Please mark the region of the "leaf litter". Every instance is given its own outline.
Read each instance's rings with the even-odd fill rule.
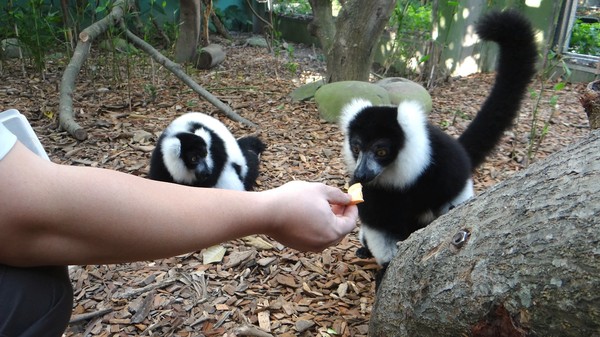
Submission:
[[[159,135],[171,120],[188,111],[205,112],[223,121],[237,137],[252,134],[260,136],[269,147],[262,156],[258,190],[273,188],[291,180],[316,181],[343,188],[349,180],[341,156],[342,135],[338,127],[320,119],[314,102],[293,102],[287,95],[306,81],[320,79],[325,68],[317,48],[295,45],[294,60],[282,53],[275,56],[263,49],[232,43],[226,45],[227,59],[216,68],[204,71],[185,68],[194,79],[241,115],[259,125],[257,131],[229,120],[147,56],[131,56],[130,62],[118,62],[128,56],[95,51],[79,76],[74,95],[74,108],[77,120],[90,133],[87,140],[78,142],[57,127],[58,91],[65,60],[49,60],[44,80],[31,70],[26,78],[21,74],[19,61],[3,61],[0,90],[1,109],[16,108],[28,117],[52,161],[56,163],[108,168],[140,176],[147,176],[150,154]],[[226,242],[214,248],[159,260],[112,265],[73,266],[70,273],[74,288],[73,319],[64,336],[366,336],[374,294],[375,261],[356,258],[353,252],[360,246],[355,230],[338,244],[320,253],[305,253],[289,249],[268,237],[259,235]],[[434,109],[428,119],[456,137],[466,127],[487,95],[493,81],[493,74],[478,74],[462,78],[448,79],[430,90]],[[551,95],[558,95],[559,107],[550,122],[547,135],[536,153],[535,160],[539,160],[584,136],[590,131],[578,98],[586,84],[568,84],[561,92],[544,92],[537,126],[552,114]],[[478,192],[525,168],[534,99],[529,96],[523,104],[515,128],[507,132],[495,152],[475,174],[475,186]],[[295,73],[290,72],[289,61],[297,64]],[[531,91],[539,90],[539,84],[532,83]]]

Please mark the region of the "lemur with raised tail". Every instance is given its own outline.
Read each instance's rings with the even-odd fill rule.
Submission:
[[[374,106],[366,100],[354,100],[342,110],[340,125],[345,137],[343,145],[344,158],[353,183],[362,182],[364,202],[358,205],[361,224],[359,238],[363,246],[356,252],[359,257],[367,258],[373,256],[379,265],[385,268],[397,252],[397,242],[404,240],[413,232],[426,226],[438,217],[474,195],[472,173],[494,149],[507,129],[512,125],[528,86],[536,71],[535,66],[538,54],[532,27],[528,20],[515,10],[493,11],[482,17],[476,25],[476,31],[482,40],[496,42],[499,46],[499,57],[495,82],[491,91],[474,119],[458,139],[450,136],[434,125],[427,122],[423,108],[418,102],[405,102],[396,107],[388,106]]]

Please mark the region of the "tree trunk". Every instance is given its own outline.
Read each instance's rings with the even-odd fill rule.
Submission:
[[[600,128],[600,80],[596,80],[588,84],[586,90],[582,96],[580,97],[580,101],[585,110],[586,114],[587,114],[590,126],[592,129],[596,129]]]
[[[325,0],[310,0],[314,16],[313,28],[323,47],[326,55],[327,76],[326,83],[349,80],[368,81],[373,61],[375,48],[379,42],[380,37],[390,17],[396,2],[395,0],[374,0],[370,1],[358,0],[346,0],[338,16],[333,29],[332,26],[333,18],[327,16],[331,9],[331,0],[328,5]]]
[[[600,130],[595,130],[587,138],[533,165],[446,214],[400,243],[398,255],[391,262],[380,286],[372,312],[369,336],[598,336],[600,332],[600,159]]]
[[[180,24],[179,35],[176,43],[174,61],[178,63],[182,63],[191,60],[195,55],[200,36],[200,25],[201,5],[200,0],[180,0]]]
[[[310,34],[318,38],[322,49],[326,55],[332,47],[335,34],[335,21],[332,12],[332,4],[331,0],[309,0],[313,15],[313,20],[308,27]]]
[[[227,29],[223,24],[220,19],[216,14],[213,7],[213,9],[210,15],[217,32],[222,36],[227,39],[230,40],[233,38]]]

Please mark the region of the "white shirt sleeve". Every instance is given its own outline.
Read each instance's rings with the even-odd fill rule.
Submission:
[[[3,123],[0,122],[0,160],[10,151],[16,142],[17,138],[17,137],[6,128]]]
[[[48,156],[34,131],[24,115],[23,115],[17,110],[11,109],[0,113],[0,124],[3,124],[0,130],[0,160],[11,150],[15,143],[15,138],[35,154],[47,160],[49,160]]]

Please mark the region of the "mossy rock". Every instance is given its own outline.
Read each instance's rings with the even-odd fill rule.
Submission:
[[[369,101],[374,105],[389,105],[391,104],[388,92],[381,86],[366,82],[356,81],[342,81],[323,85],[315,93],[314,98],[317,105],[320,117],[329,122],[338,122],[340,113],[342,108],[356,98],[362,98]]]
[[[432,100],[429,93],[422,85],[404,78],[398,77],[392,77],[390,78],[385,78],[375,83],[377,85],[382,87],[388,92],[390,101],[392,105],[399,105],[402,101],[412,100],[417,101],[422,103],[426,113],[430,113],[432,109]]]
[[[265,38],[260,36],[253,36],[246,39],[246,44],[250,46],[255,47],[268,48],[268,44]]]
[[[306,101],[312,99],[315,95],[316,91],[325,84],[324,80],[319,80],[317,81],[311,82],[303,85],[293,90],[290,94],[290,98],[294,101]]]

